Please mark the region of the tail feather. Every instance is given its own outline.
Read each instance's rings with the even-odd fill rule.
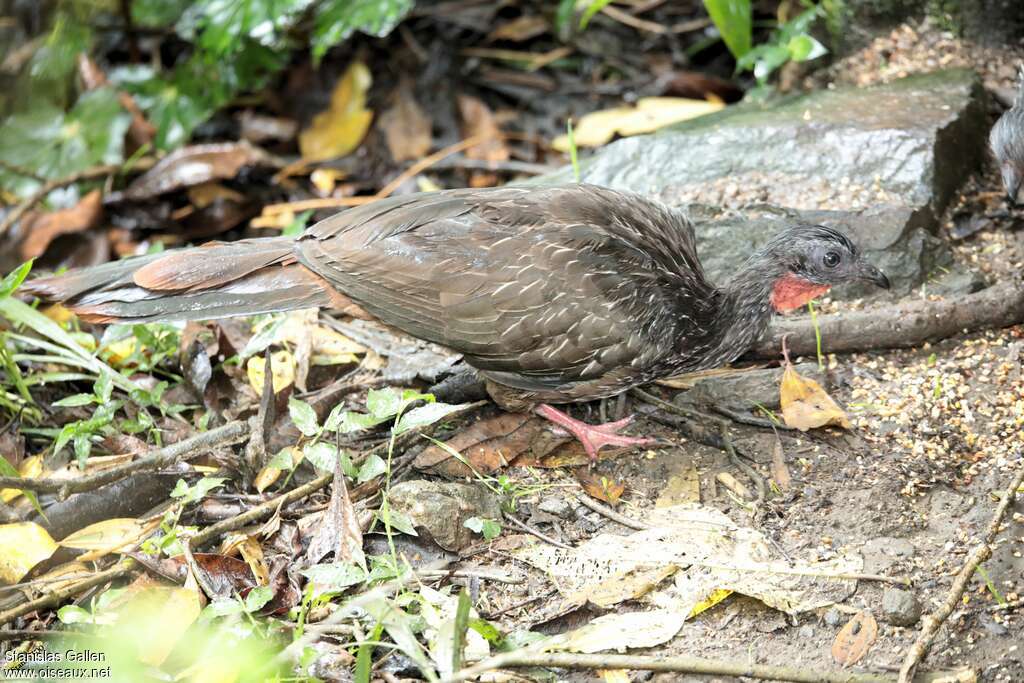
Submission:
[[[54,277],[30,281],[21,290],[46,300],[60,302],[84,319],[93,322],[138,322],[207,319],[285,311],[313,307],[345,307],[350,301],[333,290],[322,278],[295,260],[290,237],[222,243],[123,260]]]

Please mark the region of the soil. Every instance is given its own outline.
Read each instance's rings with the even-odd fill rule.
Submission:
[[[601,461],[595,472],[627,488],[618,512],[639,520],[652,508],[669,480],[695,467],[700,477],[701,501],[766,534],[789,556],[806,560],[825,559],[850,550],[865,558],[864,572],[911,578],[913,593],[927,614],[944,600],[956,573],[996,509],[993,495],[1004,488],[1024,455],[1024,326],[945,340],[919,349],[828,358],[831,394],[851,414],[852,431],[778,432],[793,481],[787,490],[774,493],[754,515],[714,478],[722,470],[749,484],[722,451],[689,441],[657,422],[640,420],[634,432],[665,437],[678,445]],[[882,621],[882,597],[889,584],[860,580],[855,594],[842,604],[790,618],[752,599],[735,595],[687,622],[675,640],[649,654],[686,654],[822,670],[839,669],[829,652],[836,635],[852,614],[866,609],[879,618],[879,636],[855,670],[897,672],[921,625],[898,626]],[[991,558],[974,577],[961,603],[943,627],[920,671],[972,667],[983,681],[1024,681],[1024,502],[1017,499]],[[979,69],[990,89],[1011,87],[1017,55],[969,46],[926,25],[904,26],[835,66],[823,78],[862,84],[940,67],[967,65]],[[957,260],[991,279],[1024,268],[1024,211],[1007,207],[993,167],[966,186],[947,213],[942,236],[953,242]],[[590,621],[597,614],[578,614],[544,623],[542,602],[525,602],[554,588],[541,573],[509,560],[502,550],[476,555],[476,562],[501,564],[530,578],[522,585],[484,585],[480,606],[507,629],[531,627],[551,633]],[[562,520],[536,511],[551,489],[520,499],[520,515],[557,540],[575,542],[601,532],[631,533],[626,528],[580,506]],[[732,433],[738,448],[767,480],[775,436],[770,431],[735,424]],[[506,473],[520,484],[559,485],[555,472],[513,468]],[[721,678],[643,673],[632,673],[631,680],[713,681]],[[833,199],[842,208],[875,199],[854,193]],[[559,680],[596,680],[593,673],[565,673]],[[982,226],[961,239],[965,218]],[[825,310],[843,310],[845,303],[825,301]]]

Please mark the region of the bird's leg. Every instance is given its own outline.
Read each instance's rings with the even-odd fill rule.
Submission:
[[[618,434],[618,431],[626,427],[633,420],[632,416],[616,421],[597,425],[590,425],[571,417],[567,414],[547,404],[541,404],[534,410],[537,414],[559,426],[574,436],[580,441],[591,461],[596,463],[598,450],[606,445],[619,446],[634,446],[651,445],[659,442],[655,439],[631,437]]]

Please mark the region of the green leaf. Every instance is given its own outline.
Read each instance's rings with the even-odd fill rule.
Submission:
[[[314,61],[318,62],[328,50],[346,40],[353,32],[358,31],[376,37],[383,37],[390,33],[413,7],[413,0],[326,0],[318,5],[314,18],[314,26],[312,38],[312,47]]]
[[[709,15],[730,51],[737,60],[751,50],[752,32],[752,23],[751,0],[702,0]]]
[[[94,394],[100,403],[105,403],[111,399],[113,388],[112,375],[104,373],[100,375],[94,385]]]
[[[454,621],[452,660],[452,671],[459,671],[463,665],[463,657],[470,612],[472,603],[468,590],[464,586],[459,594]]]
[[[251,589],[245,598],[244,607],[246,612],[252,613],[261,610],[274,596],[274,590],[269,586],[258,586]]]
[[[82,21],[65,12],[57,11],[52,29],[41,46],[36,50],[28,64],[27,74],[28,78],[23,79],[25,86],[49,101],[62,108],[69,104],[68,95],[74,91],[70,87],[76,70],[78,54],[89,52],[92,44],[92,29],[88,22]]]
[[[469,618],[469,627],[490,643],[491,645],[495,645],[502,640],[501,632],[492,624],[484,619],[476,618]]]
[[[320,432],[316,414],[314,409],[307,403],[290,396],[288,405],[289,409],[289,414],[293,422],[303,435],[308,436],[314,436]]]
[[[267,47],[276,48],[284,46],[286,33],[302,18],[302,14],[313,4],[315,0],[199,0],[188,9],[177,24],[178,33],[187,40],[195,40],[201,48],[215,55],[221,56],[240,51],[248,39]]]
[[[290,448],[283,448],[267,462],[267,466],[284,471],[290,471],[295,467]]]
[[[363,483],[372,479],[384,473],[387,468],[386,462],[379,456],[375,454],[369,456],[363,463],[359,470],[357,480],[358,483]]]
[[[174,489],[170,494],[172,498],[180,499],[183,505],[187,505],[199,501],[215,488],[222,486],[229,479],[217,477],[204,477],[190,487],[183,479],[179,479]]]
[[[96,397],[92,394],[87,394],[81,393],[66,397],[57,401],[52,404],[55,407],[77,407],[92,404]]]
[[[6,275],[0,283],[0,298],[10,296],[23,282],[31,270],[33,264],[33,260],[28,260],[17,268]]]
[[[163,28],[173,25],[179,20],[186,9],[192,4],[193,0],[132,0],[131,5],[131,12],[133,23],[137,26],[153,28]]]
[[[406,514],[393,510],[389,505],[385,505],[378,510],[377,517],[385,526],[403,533],[414,536],[418,536],[413,521]]]
[[[339,456],[338,450],[334,445],[322,442],[318,442],[303,448],[304,457],[319,470],[326,473],[333,473],[336,461]]]
[[[580,18],[579,26],[581,30],[585,30],[591,19],[607,5],[611,3],[612,0],[591,0]]]
[[[821,43],[811,36],[806,34],[800,34],[791,38],[787,46],[791,60],[799,62],[808,61],[826,54],[828,51]]]
[[[497,520],[475,517],[471,517],[464,522],[464,526],[475,532],[483,535],[486,540],[490,540],[500,535],[502,529],[501,524]]]
[[[92,444],[90,439],[91,434],[84,433],[74,436],[74,449],[77,463],[81,469],[84,469],[87,461],[91,452]]]
[[[402,407],[402,397],[400,393],[391,387],[386,387],[382,389],[372,389],[368,391],[366,402],[367,409],[370,415],[374,417],[382,420],[396,415]]]
[[[55,107],[44,105],[11,116],[0,127],[0,158],[9,163],[26,168],[45,178],[63,177],[99,164],[115,164],[122,161],[124,135],[130,123],[130,117],[124,112],[113,89],[106,87],[84,93],[67,114]],[[22,187],[14,187],[17,191],[22,192]]]
[[[375,646],[370,643],[364,643],[359,646],[353,676],[354,683],[369,683],[372,669],[372,654]],[[383,624],[378,622],[375,627],[369,639],[372,642],[378,642],[383,632]]]
[[[456,405],[441,403],[430,403],[413,409],[402,415],[394,429],[395,433],[399,434],[415,428],[435,423],[450,414],[463,409],[465,405]]]
[[[300,573],[317,584],[322,592],[339,592],[350,586],[362,583],[366,578],[366,571],[356,563],[340,562],[316,565],[300,571]]]
[[[66,605],[58,609],[57,616],[60,621],[65,624],[88,624],[93,622],[93,615],[85,609],[76,605]]]

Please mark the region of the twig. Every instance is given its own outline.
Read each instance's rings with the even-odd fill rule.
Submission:
[[[97,637],[93,634],[77,631],[50,630],[38,631],[23,629],[21,630],[0,630],[0,642],[9,641],[24,641],[57,639],[70,638],[82,638]]]
[[[538,538],[547,543],[559,548],[572,551],[572,547],[560,542],[548,536],[519,520],[515,517],[508,513],[504,513],[504,518],[518,528]]]
[[[643,530],[650,527],[643,523],[623,515],[612,509],[594,500],[584,493],[576,496],[577,501],[581,504],[609,519],[622,525],[635,530]]]
[[[5,234],[23,215],[46,197],[52,191],[81,181],[102,178],[119,172],[125,167],[121,164],[95,166],[58,179],[48,181],[31,195],[13,208],[8,213],[0,223],[0,235]],[[154,164],[155,160],[147,158],[136,160],[132,170],[145,170]]]
[[[1012,326],[1024,322],[1024,283],[1019,276],[1009,278],[976,293],[948,297],[936,301],[918,300],[903,304],[818,316],[820,333],[825,342],[824,352],[835,353],[890,348],[916,347],[926,341],[946,338],[966,332]],[[777,358],[780,339],[788,334],[791,353],[795,355],[808,355],[816,353],[817,344],[814,326],[806,319],[776,321],[748,355],[758,358]]]
[[[241,441],[249,432],[248,423],[236,421],[167,446],[131,462],[76,479],[64,479],[52,478],[38,479],[11,477],[0,477],[0,489],[9,488],[49,493],[57,493],[62,500],[72,493],[90,491],[140,471],[158,469],[180,460],[187,459],[211,448]]]
[[[908,652],[899,673],[899,683],[907,683],[913,679],[915,670],[928,651],[939,630],[959,604],[964,593],[978,566],[991,556],[993,544],[1006,514],[1024,480],[1024,453],[1018,452],[1018,458],[1022,461],[1010,484],[1005,490],[981,542],[971,551],[953,583],[944,602],[937,610],[923,617],[921,633]]]
[[[520,650],[494,656],[443,679],[440,683],[460,683],[492,670],[515,667],[550,667],[572,669],[623,669],[701,674],[769,679],[802,683],[893,683],[897,680],[892,675],[841,671],[826,671],[803,668],[742,663],[736,660],[724,661],[688,656],[659,657],[632,655],[524,652]],[[914,681],[949,680],[950,672],[924,674]]]
[[[7,610],[0,613],[0,625],[5,624],[18,617],[40,609],[48,608],[56,605],[71,597],[78,595],[91,588],[116,579],[128,574],[135,569],[135,561],[126,557],[122,562],[104,571],[99,572],[88,578],[57,590]]]
[[[382,188],[374,196],[332,197],[304,200],[267,205],[263,208],[262,215],[267,216],[288,212],[299,212],[309,210],[350,207],[366,204],[387,197],[406,181],[422,172],[440,160],[491,139],[491,135],[477,135],[463,140],[436,152],[413,164]]]
[[[42,183],[46,182],[46,179],[30,169],[0,159],[0,168],[16,175],[23,176]]]

